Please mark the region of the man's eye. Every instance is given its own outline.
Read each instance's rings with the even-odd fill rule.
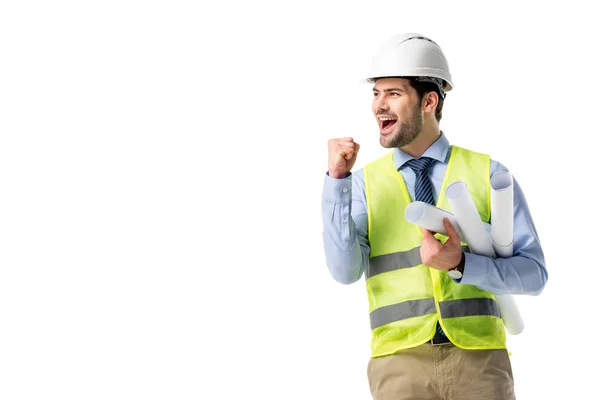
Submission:
[[[400,93],[396,92],[390,92],[390,96],[400,96]]]

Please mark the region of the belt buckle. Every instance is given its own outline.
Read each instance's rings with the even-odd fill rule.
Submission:
[[[437,341],[436,343],[436,338],[440,339],[440,336],[436,334],[430,341],[431,345],[433,345],[437,346],[451,344],[451,341],[445,336],[442,337],[442,341]]]

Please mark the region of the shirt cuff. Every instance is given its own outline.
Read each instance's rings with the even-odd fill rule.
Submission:
[[[348,203],[351,201],[352,189],[352,177],[351,173],[348,177],[342,179],[338,179],[330,177],[327,172],[325,177],[323,193],[323,200],[329,203]]]
[[[465,263],[463,275],[460,281],[461,284],[468,284],[476,286],[480,285],[484,280],[487,274],[487,257],[470,253],[465,253]]]

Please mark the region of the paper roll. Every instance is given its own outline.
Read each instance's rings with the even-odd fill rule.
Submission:
[[[510,256],[512,256],[512,246],[514,233],[513,218],[513,184],[512,175],[507,172],[498,172],[491,177],[491,220],[492,224],[491,228],[491,232],[494,245],[500,248],[506,248],[510,246]],[[501,257],[506,257],[500,254]]]
[[[501,171],[493,175],[491,179],[491,235],[494,250],[499,257],[506,258],[513,256],[514,228],[514,188],[512,175],[508,172]],[[496,295],[496,299],[503,315],[504,323],[508,332],[514,335],[521,333],[524,328],[524,324],[520,314],[514,297],[509,295]],[[512,311],[502,311],[503,310],[514,310]]]
[[[497,244],[493,241],[493,247],[498,257],[505,258],[512,257],[513,253],[513,244],[511,243],[510,245],[506,246],[501,246]]]
[[[496,256],[492,243],[491,237],[487,232],[465,183],[460,180],[448,186],[446,190],[446,195],[454,216],[469,247],[473,253],[495,258]]]
[[[481,219],[471,196],[465,183],[461,181],[457,181],[446,188],[446,196],[458,224],[472,253],[486,256],[496,258],[497,256],[493,243],[492,236],[485,228],[484,223]],[[508,332],[514,335],[519,334],[523,329],[523,323],[520,313],[513,296],[509,295],[495,295],[500,312],[505,326]],[[504,197],[501,197],[500,203],[496,202],[493,206],[495,215],[499,215],[499,218],[505,218],[508,211],[512,211],[512,204],[512,199],[510,202],[510,208],[507,212],[507,201]],[[505,240],[506,236],[506,228],[495,231],[503,233],[499,240]],[[494,232],[494,226],[495,220],[492,221],[491,231]],[[512,238],[511,241],[510,250],[512,256]],[[501,179],[501,183],[506,181]],[[509,218],[512,219],[512,213]]]
[[[443,219],[448,218],[461,237],[461,241],[463,239],[461,233],[460,228],[453,214],[445,210],[424,202],[419,201],[415,201],[408,205],[405,211],[405,218],[410,222],[426,229],[448,236],[448,233],[443,224]]]
[[[506,329],[510,334],[514,335],[518,335],[523,331],[524,327],[524,323],[513,295],[495,295],[498,306]]]

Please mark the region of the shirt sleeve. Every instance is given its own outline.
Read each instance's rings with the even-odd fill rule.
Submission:
[[[513,175],[514,195],[514,233],[513,256],[508,258],[493,258],[469,253],[465,253],[465,264],[463,276],[459,283],[474,285],[484,290],[497,294],[516,294],[539,295],[545,286],[548,276],[543,252],[539,238],[523,192]],[[508,171],[502,164],[492,161],[492,175],[498,171]]]
[[[336,281],[345,284],[352,284],[360,279],[368,264],[370,250],[367,233],[368,229],[366,202],[364,191],[364,178],[361,170],[343,179],[333,178],[326,174],[323,188],[322,201],[323,238],[326,262],[330,273]]]

